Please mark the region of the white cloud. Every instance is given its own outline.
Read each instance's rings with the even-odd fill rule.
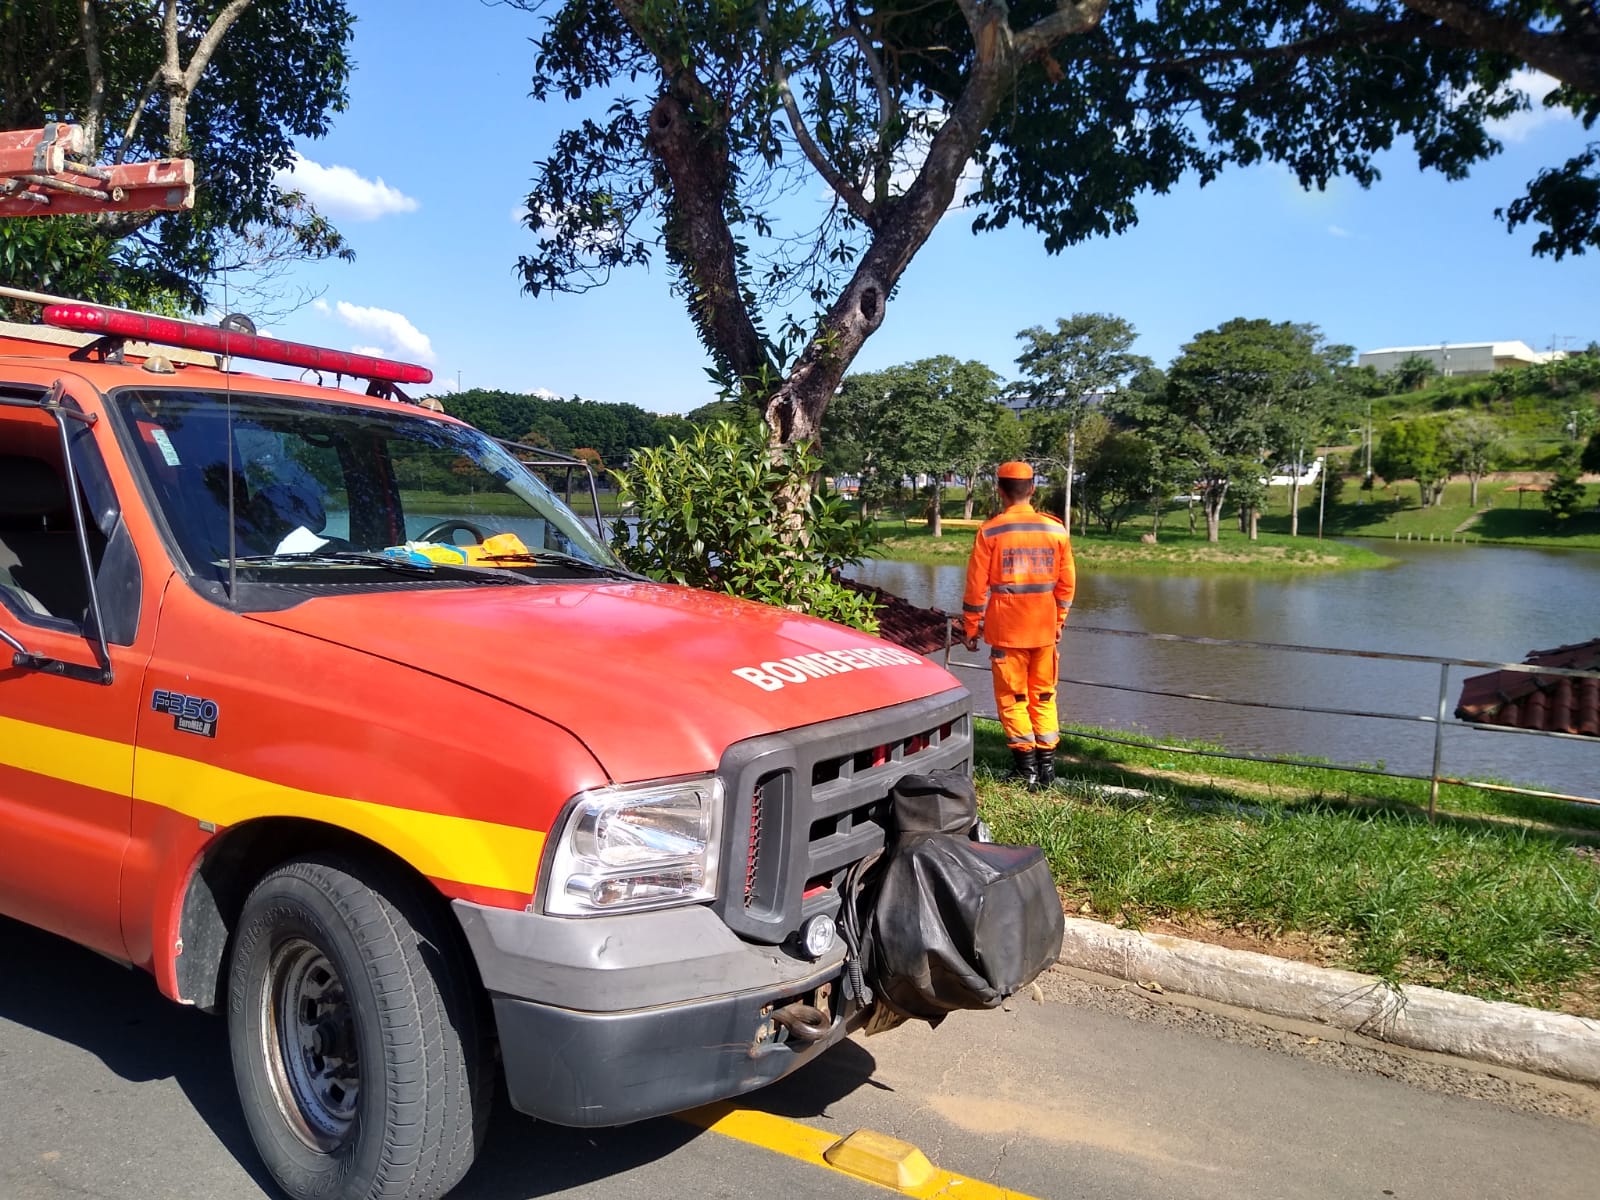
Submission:
[[[354,305],[346,301],[338,301],[333,310],[347,326],[377,341],[381,345],[356,347],[357,352],[381,356],[398,355],[431,364],[436,358],[430,338],[419,330],[402,314],[386,309]]]
[[[1347,239],[1355,236],[1351,232],[1336,224],[1328,225],[1327,232],[1334,237]]]
[[[313,300],[310,307],[317,313],[325,315],[329,314],[331,310],[327,302],[319,297]]]
[[[1522,68],[1514,72],[1509,82],[1512,87],[1521,91],[1529,97],[1532,107],[1528,110],[1518,112],[1503,120],[1488,123],[1489,132],[1508,142],[1523,142],[1537,129],[1548,124],[1575,119],[1569,109],[1543,107],[1543,99],[1558,86],[1558,81],[1543,72]]]
[[[384,215],[414,211],[419,207],[417,200],[386,184],[381,177],[370,180],[342,165],[324,166],[296,153],[292,167],[278,172],[273,180],[280,189],[303,192],[320,211],[330,216],[372,221]]]

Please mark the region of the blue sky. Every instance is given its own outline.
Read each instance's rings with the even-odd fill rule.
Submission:
[[[1600,340],[1600,254],[1556,262],[1531,257],[1532,231],[1510,233],[1493,217],[1541,167],[1561,163],[1587,140],[1576,120],[1527,113],[1502,133],[1506,151],[1459,184],[1419,171],[1408,151],[1382,159],[1383,178],[1369,191],[1339,180],[1326,193],[1306,192],[1276,166],[1233,171],[1206,189],[1190,186],[1142,202],[1140,226],[1126,234],[1046,256],[1039,236],[1021,228],[974,236],[959,213],[947,219],[911,265],[882,326],[853,365],[864,371],[939,353],[983,361],[1006,377],[1013,373],[1018,330],[1079,311],[1111,312],[1129,319],[1141,334],[1137,349],[1164,366],[1194,334],[1237,316],[1317,323],[1329,339],[1364,349],[1425,343],[1521,339],[1539,350]],[[535,17],[521,11],[458,0],[447,11],[426,0],[352,0],[357,17],[349,107],[324,140],[302,144],[298,183],[335,220],[357,252],[357,261],[297,267],[294,282],[321,292],[318,301],[273,324],[275,335],[423,361],[436,372],[436,389],[483,387],[632,402],[652,412],[683,412],[715,397],[704,353],[662,267],[624,272],[586,296],[524,297],[512,268],[533,237],[515,219],[534,170],[572,113],[528,98]]]

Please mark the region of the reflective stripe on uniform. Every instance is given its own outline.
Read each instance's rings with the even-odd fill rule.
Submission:
[[[1055,591],[1056,583],[1052,582],[997,584],[993,585],[992,591],[1005,594],[1023,594],[1046,593]]]
[[[986,604],[967,604],[963,603],[963,611],[967,613],[983,614],[986,610]]]
[[[1020,521],[998,524],[982,530],[983,538],[990,539],[1004,533],[1017,532],[1051,532],[1060,533],[1064,532],[1064,527],[1060,523],[1052,522],[1025,522]]]

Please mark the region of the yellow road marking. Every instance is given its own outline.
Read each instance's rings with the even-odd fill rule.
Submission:
[[[751,1144],[919,1200],[931,1200],[942,1197],[951,1200],[1036,1200],[1025,1194],[943,1170],[935,1166],[925,1179],[908,1187],[892,1187],[851,1171],[842,1170],[826,1160],[824,1154],[844,1140],[838,1135],[764,1112],[720,1102],[677,1114],[677,1118],[700,1128]]]

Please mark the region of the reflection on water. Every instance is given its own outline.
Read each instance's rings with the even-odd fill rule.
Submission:
[[[1498,661],[1521,661],[1528,652],[1600,637],[1600,553],[1374,541],[1373,548],[1396,559],[1393,568],[1296,577],[1119,575],[1083,569],[1062,653],[1064,677],[1256,701],[1432,717],[1438,705],[1440,667],[1288,652],[1166,643],[1079,632],[1089,627]],[[1069,682],[1062,689],[1062,718],[1161,736],[1204,738],[1241,751],[1319,756],[1350,763],[1378,762],[1395,771],[1427,775],[1432,761],[1434,727],[1417,723],[1245,708],[1193,700],[1150,696]],[[1443,773],[1492,777],[1582,795],[1600,795],[1600,746],[1451,725],[1443,731]],[[961,567],[868,561],[853,573],[914,602],[959,614],[964,579]],[[1450,667],[1446,684],[1447,714],[1453,710],[1463,679],[1479,669]],[[987,713],[994,712],[986,678],[971,672],[960,672]],[[957,660],[979,661],[959,650]]]

